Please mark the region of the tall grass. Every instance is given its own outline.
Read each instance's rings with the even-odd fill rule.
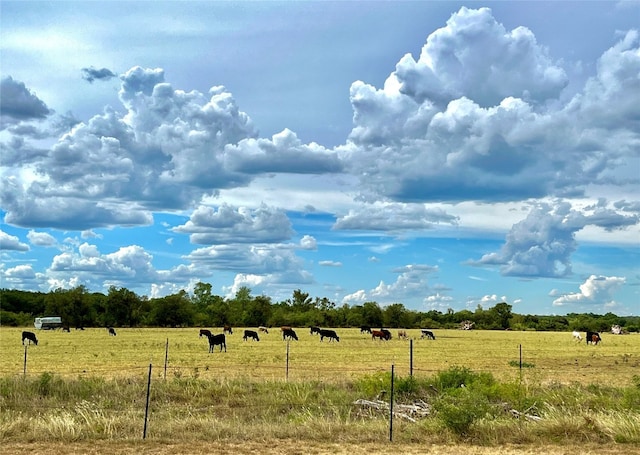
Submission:
[[[491,374],[453,366],[430,377],[395,377],[394,390],[398,403],[424,402],[430,404],[431,414],[414,422],[396,418],[394,425],[394,441],[408,443],[447,443],[465,441],[486,445],[513,444],[617,443],[634,445],[640,443],[640,387],[633,382],[626,386],[542,384],[520,381],[506,382],[495,379]],[[375,373],[350,381],[334,382],[308,381],[290,382],[200,378],[195,372],[191,376],[152,381],[148,437],[156,440],[187,441],[203,440],[237,442],[272,439],[292,439],[300,441],[366,443],[385,441],[388,436],[388,411],[364,411],[353,402],[361,398],[372,400],[383,395],[388,401],[391,382],[390,373]],[[142,439],[147,378],[141,375],[126,378],[79,377],[65,378],[46,372],[36,377],[0,377],[0,441],[13,442],[132,440]]]

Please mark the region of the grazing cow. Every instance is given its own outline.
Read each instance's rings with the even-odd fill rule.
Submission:
[[[292,339],[298,341],[298,338],[296,333],[292,328],[288,327],[284,327],[282,328],[283,340],[286,340],[287,338]]]
[[[226,324],[223,328],[223,333],[233,334],[232,330],[231,326],[227,325]]]
[[[268,330],[267,327],[261,326],[260,326],[258,330],[261,332],[266,333],[268,334]]]
[[[74,329],[77,330],[85,331],[83,330],[85,330],[84,327],[80,326],[78,326]]]
[[[421,339],[426,337],[428,339],[435,340],[435,337],[432,331],[425,329],[421,329]]]
[[[401,339],[407,339],[408,337],[406,330],[399,330],[398,333],[398,338]]]
[[[243,340],[246,341],[250,338],[256,341],[259,341],[258,333],[256,331],[250,330],[245,330],[244,333]]]
[[[116,332],[114,328],[113,327],[109,327],[107,328],[109,335],[113,336],[116,336]]]
[[[376,338],[387,341],[392,338],[390,332],[386,331],[378,330],[372,330],[372,341]]]
[[[39,344],[35,334],[33,332],[27,331],[23,331],[22,334],[22,342],[23,346],[26,339],[30,345],[32,341],[35,345]]]
[[[212,335],[211,331],[207,329],[200,329],[199,336],[200,337],[204,336],[208,337]]]
[[[368,326],[360,326],[361,334],[363,333],[367,333],[371,334],[371,328]]]
[[[595,345],[596,345],[602,340],[598,332],[592,332],[588,331],[587,330],[585,339],[587,344],[591,343]]]
[[[213,352],[216,345],[220,345],[220,353],[224,347],[225,352],[227,351],[226,348],[226,338],[224,333],[221,334],[215,335],[210,335],[208,336],[209,346],[209,353]]]
[[[70,334],[70,328],[67,326],[63,326],[62,329],[63,332],[69,332]]]
[[[321,330],[319,327],[313,326],[310,329],[310,333],[311,335],[316,334],[320,334]]]
[[[582,337],[578,331],[573,331],[572,334],[573,340],[580,342],[582,339]]]
[[[333,330],[323,329],[319,329],[320,339],[320,341],[323,341],[324,336],[325,337],[329,338],[329,342],[330,341],[336,340],[338,342],[339,342],[339,338],[335,331]]]

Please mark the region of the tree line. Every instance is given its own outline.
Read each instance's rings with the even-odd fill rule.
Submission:
[[[366,302],[361,305],[339,305],[325,297],[313,297],[299,289],[292,292],[292,297],[278,303],[264,295],[253,296],[249,287],[241,287],[232,299],[213,294],[211,284],[200,282],[194,288],[193,295],[185,291],[159,298],[147,298],[125,288],[111,287],[106,295],[98,292],[90,292],[83,286],[67,289],[57,289],[47,293],[20,290],[0,289],[0,326],[32,326],[35,317],[60,316],[64,325],[71,327],[220,327],[226,325],[238,327],[279,326],[288,325],[296,327],[320,326],[329,327],[370,327],[447,329],[458,328],[466,321],[471,321],[475,329],[496,330],[577,331],[609,331],[613,325],[618,325],[628,332],[640,332],[640,316],[621,317],[614,314],[572,313],[563,316],[551,315],[522,315],[513,313],[511,304],[501,302],[486,310],[480,305],[474,310],[420,311],[408,309],[400,302],[382,307],[375,301]]]

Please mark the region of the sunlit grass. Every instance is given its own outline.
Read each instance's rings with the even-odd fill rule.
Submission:
[[[208,353],[207,339],[198,337],[198,329],[118,329],[116,337],[109,336],[106,329],[95,329],[65,333],[58,331],[36,331],[41,343],[27,347],[26,375],[35,375],[50,371],[66,377],[89,376],[114,377],[146,376],[152,363],[154,378],[165,377],[165,352],[168,340],[168,360],[166,374],[167,378],[247,378],[263,380],[317,380],[337,382],[355,379],[363,375],[389,370],[393,363],[398,375],[408,375],[411,369],[409,341],[398,339],[393,329],[394,338],[387,342],[375,340],[355,329],[336,329],[342,340],[338,343],[320,342],[318,336],[310,336],[308,328],[297,328],[299,342],[289,342],[287,374],[287,343],[283,341],[277,328],[261,336],[260,342],[242,341],[242,329],[238,328],[227,339],[227,352]],[[469,367],[475,371],[486,371],[503,380],[525,379],[539,382],[628,384],[634,375],[640,374],[640,335],[604,335],[602,345],[592,346],[574,342],[569,333],[549,332],[483,331],[436,330],[436,341],[420,339],[418,330],[409,330],[409,336],[413,338],[413,375],[427,376],[456,365]],[[0,375],[23,375],[25,350],[20,341],[21,329],[1,327],[0,332]],[[521,346],[523,364],[529,367],[519,371]]]

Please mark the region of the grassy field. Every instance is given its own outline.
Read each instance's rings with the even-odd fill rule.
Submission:
[[[283,341],[278,328],[262,335],[259,342],[242,340],[243,329],[235,328],[233,335],[227,335],[227,352],[209,353],[207,340],[198,336],[199,329],[117,329],[117,336],[109,336],[106,330],[94,328],[66,333],[59,331],[36,331],[40,344],[27,347],[26,373],[33,376],[48,372],[67,377],[89,376],[122,377],[148,374],[149,363],[153,364],[154,377],[164,376],[165,356],[168,342],[167,377],[242,378],[261,380],[304,380],[345,381],[382,371],[389,371],[393,363],[397,375],[408,376],[411,368],[410,341],[397,339],[397,331],[393,330],[393,339],[387,342],[375,340],[355,329],[337,329],[341,342],[320,342],[317,335],[311,336],[307,328],[296,328],[299,340],[289,342],[287,363],[287,342]],[[597,346],[573,342],[570,333],[550,332],[482,331],[435,330],[436,340],[420,339],[419,330],[408,330],[408,336],[413,339],[413,373],[416,377],[427,376],[454,366],[463,366],[475,371],[491,373],[500,380],[511,380],[519,376],[520,347],[525,368],[521,371],[525,376],[540,382],[629,385],[634,375],[640,375],[640,335],[603,335],[603,342]],[[21,343],[21,329],[2,327],[0,331],[0,376],[24,374],[25,347]]]
[[[603,342],[598,347],[574,342],[569,333],[436,330],[436,340],[420,340],[418,330],[407,331],[413,340],[413,377],[409,377],[410,365],[410,341],[394,338],[387,342],[375,340],[355,329],[337,329],[341,342],[321,342],[305,328],[296,329],[300,341],[284,342],[278,329],[261,336],[260,342],[242,341],[242,328],[227,337],[227,352],[208,352],[208,341],[198,336],[199,329],[117,329],[117,336],[109,336],[105,329],[88,329],[84,331],[37,331],[39,345],[21,346],[21,329],[0,327],[0,444],[5,454],[50,453],[215,453],[219,452],[277,454],[374,454],[378,453],[493,454],[640,453],[640,335],[603,335]],[[396,417],[393,443],[389,443],[388,411],[370,411],[353,404],[358,399],[374,400],[382,391],[389,391],[391,364],[396,370],[396,403],[427,402],[431,413],[414,421]],[[141,441],[149,365],[153,364],[148,439]],[[518,369],[521,346],[524,369]],[[514,418],[513,412],[529,415],[525,418]],[[165,381],[165,356],[168,351]]]

